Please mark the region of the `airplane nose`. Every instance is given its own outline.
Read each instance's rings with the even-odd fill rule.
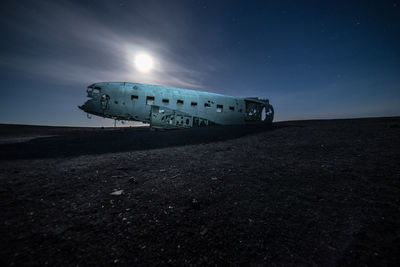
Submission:
[[[102,111],[100,108],[100,104],[98,100],[99,99],[90,99],[81,105],[78,105],[78,108],[87,113],[95,114],[99,114],[103,112]]]
[[[78,108],[86,112],[89,112],[91,109],[91,105],[92,107],[91,103],[89,103],[90,101],[91,100],[84,102],[82,105],[78,105]]]

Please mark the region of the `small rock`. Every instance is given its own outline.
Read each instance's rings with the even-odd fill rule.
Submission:
[[[124,190],[119,190],[115,191],[109,194],[112,195],[116,195],[117,196],[122,195]]]
[[[137,184],[137,180],[133,177],[130,177],[128,181],[129,183],[133,184]]]
[[[204,230],[200,232],[201,235],[205,235],[207,232],[208,231],[206,227]]]
[[[200,209],[200,204],[197,199],[193,198],[192,197],[191,204],[192,208],[196,209],[196,210]]]

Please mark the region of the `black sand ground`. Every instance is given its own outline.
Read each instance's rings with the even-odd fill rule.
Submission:
[[[400,257],[400,118],[378,118],[371,119],[283,122],[270,127],[218,127],[165,132],[149,132],[145,129],[102,130],[85,129],[57,131],[58,136],[36,139],[25,142],[0,145],[0,266],[17,265],[83,266],[90,265],[250,265],[335,266],[340,265],[399,266]],[[29,136],[29,127],[20,129],[0,128],[4,136]],[[50,130],[43,130],[39,135],[54,135]],[[109,195],[116,190],[123,190],[122,195]]]

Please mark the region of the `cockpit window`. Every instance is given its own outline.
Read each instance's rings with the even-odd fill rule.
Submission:
[[[87,96],[90,97],[98,97],[100,93],[100,89],[99,87],[95,87],[95,88],[89,86],[87,89]]]

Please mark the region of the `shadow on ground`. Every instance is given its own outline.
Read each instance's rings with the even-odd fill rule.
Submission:
[[[259,124],[255,125],[242,125],[220,126],[179,130],[163,131],[149,131],[149,129],[139,129],[129,128],[117,130],[102,130],[82,132],[51,137],[39,138],[25,142],[0,145],[0,160],[28,159],[41,158],[54,158],[75,156],[93,154],[98,154],[153,149],[174,146],[180,146],[221,141],[238,138],[263,131],[270,131],[285,126],[281,125],[266,125]]]

